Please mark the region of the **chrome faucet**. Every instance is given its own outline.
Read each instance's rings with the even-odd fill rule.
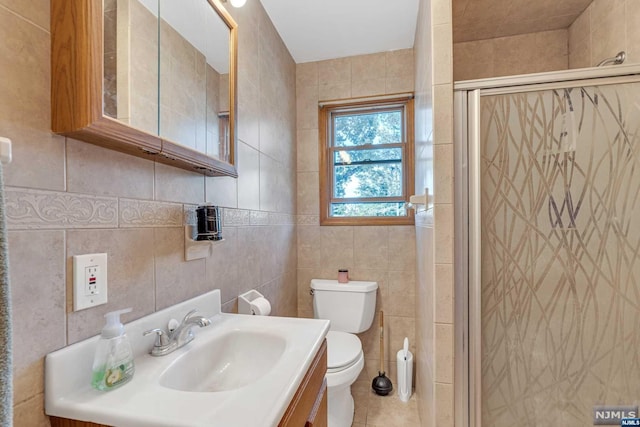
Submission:
[[[154,333],[156,334],[156,339],[153,347],[150,353],[153,356],[163,356],[171,353],[177,349],[182,347],[192,341],[195,336],[192,330],[193,326],[206,327],[212,323],[209,319],[202,316],[194,316],[197,310],[194,309],[187,313],[181,323],[175,329],[171,330],[167,333],[163,330],[158,328],[149,330],[143,333],[144,336]]]

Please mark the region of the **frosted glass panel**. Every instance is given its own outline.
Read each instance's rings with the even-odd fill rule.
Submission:
[[[582,427],[593,425],[594,405],[640,405],[640,170],[640,83],[482,97],[481,103],[482,323],[482,424],[487,427],[538,426]]]

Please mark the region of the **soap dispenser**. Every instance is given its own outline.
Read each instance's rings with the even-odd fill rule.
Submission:
[[[98,390],[107,391],[118,387],[128,382],[133,376],[135,369],[132,349],[129,341],[124,331],[124,327],[120,320],[120,314],[129,313],[133,309],[126,309],[105,313],[106,323],[102,330],[101,335],[97,346],[93,364],[92,386]]]

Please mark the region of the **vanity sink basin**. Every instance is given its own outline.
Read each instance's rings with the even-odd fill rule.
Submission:
[[[161,375],[159,382],[161,386],[176,390],[192,392],[216,392],[234,390],[244,387],[258,380],[272,370],[284,353],[286,346],[286,342],[284,338],[275,335],[245,331],[231,331],[215,338],[181,356]]]
[[[135,374],[131,381],[119,388],[106,392],[96,390],[91,387],[92,361],[100,336],[96,336],[48,354],[45,369],[45,410],[50,416],[120,427],[244,427],[248,426],[277,427],[321,346],[329,329],[328,320],[245,315],[222,313],[220,291],[215,290],[127,323],[124,329],[130,338],[135,359]],[[156,337],[143,335],[144,331],[168,324],[171,319],[180,319],[194,308],[211,322],[207,327],[193,327],[195,339],[165,356],[156,357],[149,354]]]

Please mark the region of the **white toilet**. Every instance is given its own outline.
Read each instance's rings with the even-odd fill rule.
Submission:
[[[328,427],[350,427],[352,423],[354,414],[354,402],[351,393],[351,386],[355,381],[364,367],[364,356],[359,338],[354,334],[366,331],[371,325],[375,314],[377,282],[353,281],[343,284],[339,283],[335,280],[312,279],[311,284],[313,295],[314,318],[330,320],[330,330],[327,335],[327,351],[328,355],[326,376],[328,391]]]

